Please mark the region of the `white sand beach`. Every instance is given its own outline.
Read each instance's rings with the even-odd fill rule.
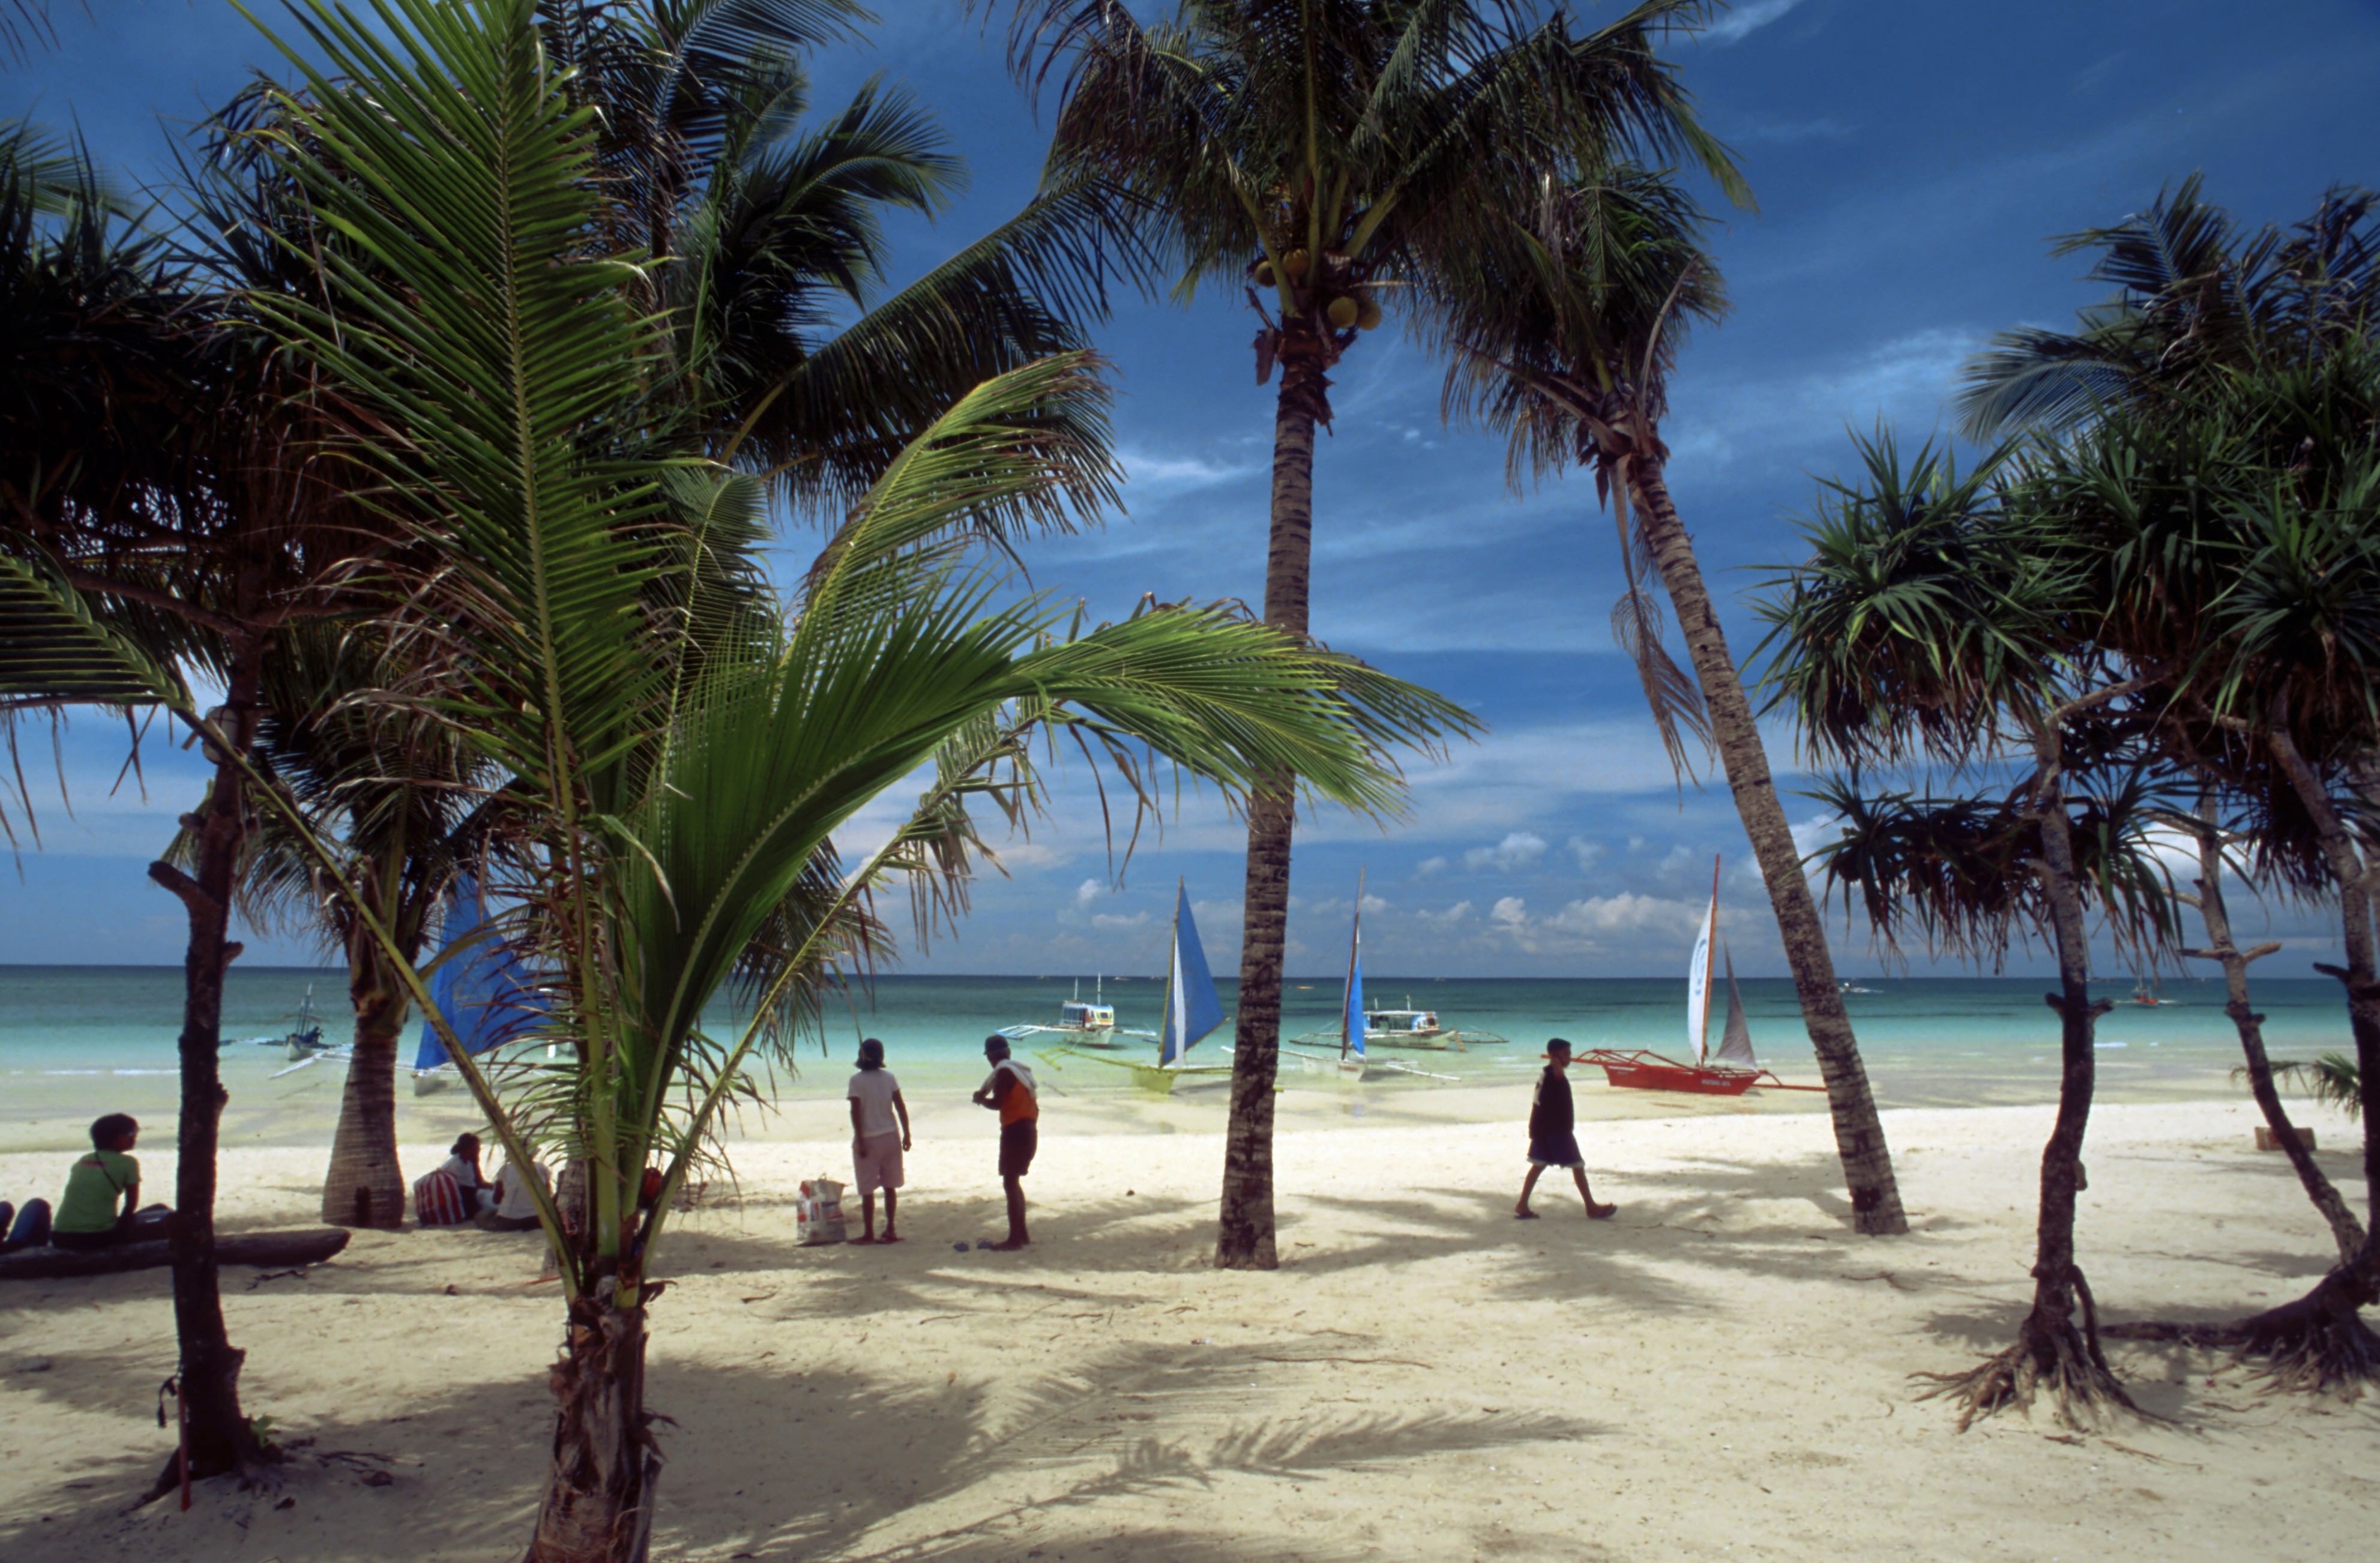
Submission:
[[[2006,1414],[1962,1434],[1910,1375],[1958,1369],[2009,1339],[2028,1293],[2034,1172],[2048,1107],[1888,1112],[1913,1231],[1900,1241],[1850,1235],[1822,1114],[1737,1113],[1583,1122],[1597,1194],[1621,1203],[1616,1220],[1587,1223],[1569,1189],[1540,1193],[1540,1222],[1509,1217],[1522,1162],[1512,1123],[1287,1121],[1278,1144],[1284,1264],[1274,1274],[1216,1273],[1206,1265],[1220,1149],[1219,1108],[1166,1107],[1173,1133],[1125,1132],[1056,1106],[1029,1186],[1038,1245],[1020,1256],[953,1250],[998,1230],[989,1121],[958,1109],[922,1113],[898,1247],[795,1248],[789,1204],[796,1180],[849,1165],[822,1108],[736,1151],[739,1182],[667,1239],[650,1399],[669,1417],[656,1556],[698,1559],[1128,1559],[1231,1563],[1367,1558],[2365,1558],[2380,1496],[2380,1406],[2265,1393],[2254,1375],[2192,1350],[2111,1342],[2116,1365],[2155,1421],[2123,1420],[2093,1436]],[[11,1559],[501,1559],[517,1556],[540,1487],[558,1308],[532,1234],[362,1233],[338,1260],[296,1276],[225,1272],[232,1339],[249,1351],[245,1395],[289,1449],[283,1488],[256,1496],[202,1483],[194,1508],[126,1508],[169,1447],[153,1410],[175,1352],[164,1271],[0,1289],[0,1556]],[[2228,1318],[2297,1294],[2323,1270],[2330,1242],[2279,1156],[2255,1153],[2245,1103],[2109,1104],[2093,1120],[2081,1254],[2107,1318]],[[320,1148],[232,1148],[224,1158],[225,1230],[313,1223]],[[2315,1117],[2333,1178],[2356,1181],[2350,1126]],[[0,1154],[6,1187],[50,1180],[54,1154]]]

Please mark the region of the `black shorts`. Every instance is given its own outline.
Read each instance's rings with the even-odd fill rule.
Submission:
[[[1002,1125],[998,1169],[1001,1176],[1021,1178],[1028,1172],[1038,1147],[1038,1122],[1027,1120]]]

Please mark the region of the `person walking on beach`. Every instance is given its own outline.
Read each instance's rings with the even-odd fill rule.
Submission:
[[[884,1243],[897,1243],[897,1191],[905,1182],[903,1155],[911,1145],[909,1115],[895,1078],[885,1067],[885,1044],[872,1036],[860,1042],[856,1061],[857,1069],[847,1088],[853,1131],[854,1181],[862,1200],[862,1234],[852,1242],[864,1244],[880,1242],[875,1233],[875,1193],[880,1188],[883,1191],[885,1210]]]
[[[129,1154],[138,1141],[139,1124],[130,1115],[116,1113],[99,1118],[90,1129],[94,1150],[75,1163],[53,1218],[49,1237],[51,1246],[63,1250],[98,1249],[127,1242],[164,1238],[166,1209],[161,1206],[143,1211],[138,1206],[140,1172],[138,1161]]]
[[[1004,1188],[1009,1224],[1007,1240],[988,1245],[996,1252],[1011,1252],[1029,1245],[1021,1179],[1027,1173],[1038,1147],[1038,1097],[1030,1071],[1012,1058],[1009,1038],[995,1033],[985,1039],[984,1051],[993,1072],[971,1099],[978,1105],[997,1110],[1001,1116],[999,1170]]]
[[[1548,1041],[1547,1065],[1536,1084],[1528,1127],[1530,1166],[1514,1213],[1516,1219],[1537,1219],[1528,1202],[1543,1172],[1549,1166],[1570,1169],[1590,1219],[1606,1219],[1617,1212],[1616,1205],[1596,1203],[1590,1191],[1575,1133],[1574,1107],[1565,1071],[1571,1060],[1572,1044],[1559,1037]]]

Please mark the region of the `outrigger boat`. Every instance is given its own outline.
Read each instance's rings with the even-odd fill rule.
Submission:
[[[1043,1036],[1057,1036],[1067,1048],[1121,1049],[1126,1038],[1146,1041],[1159,1040],[1157,1033],[1118,1027],[1114,1008],[1103,1002],[1103,975],[1095,978],[1095,999],[1085,1002],[1079,997],[1079,978],[1075,982],[1073,998],[1061,1003],[1059,1024],[1053,1026],[1029,1023],[1002,1028],[1000,1034],[1016,1041]]]
[[[1823,1085],[1789,1084],[1760,1066],[1752,1044],[1730,956],[1715,932],[1720,863],[1715,858],[1712,897],[1689,964],[1687,1029],[1694,1062],[1683,1063],[1647,1049],[1593,1048],[1577,1055],[1581,1060],[1602,1066],[1612,1087],[1739,1097],[1754,1087],[1822,1092]],[[1729,1004],[1721,1041],[1715,1053],[1706,1050],[1715,959],[1724,963]]]
[[[1365,1004],[1361,959],[1360,923],[1364,879],[1361,870],[1351,935],[1350,957],[1340,1012],[1336,1056],[1304,1051],[1291,1045],[1281,1048],[1282,1058],[1296,1060],[1305,1074],[1333,1074],[1345,1083],[1359,1083],[1378,1073],[1397,1073],[1453,1082],[1460,1077],[1434,1073],[1388,1060],[1373,1060],[1366,1048],[1374,1036],[1374,1016],[1426,1015],[1434,1025],[1436,1017],[1427,1012],[1374,1012]],[[1296,1040],[1312,1047],[1328,1033],[1311,1033]]]
[[[1071,1056],[1130,1071],[1135,1085],[1160,1095],[1171,1094],[1184,1076],[1229,1075],[1229,1065],[1190,1065],[1186,1058],[1192,1048],[1223,1023],[1225,1018],[1186,896],[1186,885],[1179,881],[1161,1032],[1154,1035],[1159,1043],[1158,1061],[1153,1065],[1110,1058],[1072,1046],[1060,1046],[1037,1053],[1054,1070],[1063,1070],[1057,1059]],[[1023,1027],[1002,1033],[1012,1036],[1058,1028]],[[1109,1031],[1110,1036],[1150,1036],[1152,1033]]]
[[[268,1078],[278,1079],[319,1061],[346,1062],[351,1055],[348,1044],[326,1041],[313,1006],[313,986],[309,984],[293,1030],[280,1038],[254,1038],[255,1045],[281,1048],[290,1064]]]

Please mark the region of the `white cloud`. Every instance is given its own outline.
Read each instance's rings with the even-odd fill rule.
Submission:
[[[1450,928],[1469,917],[1474,910],[1474,903],[1468,900],[1463,900],[1440,912],[1422,911],[1416,914],[1416,920],[1427,926],[1439,928]]]
[[[1127,915],[1110,914],[1097,914],[1090,919],[1094,927],[1104,929],[1127,929],[1142,927],[1148,925],[1151,919],[1150,914],[1144,911]]]
[[[1471,849],[1464,854],[1464,866],[1474,871],[1491,867],[1500,872],[1510,873],[1532,865],[1546,854],[1548,844],[1546,840],[1529,831],[1516,830],[1509,833],[1495,846]]]
[[[1442,855],[1433,855],[1421,863],[1415,870],[1414,877],[1418,879],[1431,878],[1444,871],[1449,866],[1449,859]]]
[[[1618,895],[1572,901],[1544,923],[1548,927],[1593,939],[1653,932],[1691,933],[1699,927],[1702,910],[1689,903],[1622,891]]]
[[[1731,6],[1697,36],[1723,44],[1730,44],[1780,19],[1797,8],[1803,0],[1750,0],[1744,4]]]
[[[1830,811],[1791,825],[1791,830],[1792,842],[1797,856],[1806,861],[1814,852],[1838,839],[1841,817]]]
[[[1361,911],[1366,915],[1376,915],[1389,911],[1390,904],[1385,899],[1370,894],[1365,894],[1361,899]]]
[[[1504,897],[1496,902],[1490,914],[1493,920],[1508,928],[1516,929],[1525,927],[1528,921],[1524,899],[1518,897]]]
[[[1075,854],[1071,850],[1041,842],[1020,840],[994,849],[994,854],[1002,866],[1012,870],[1044,868],[1064,866]]]
[[[1238,479],[1257,469],[1251,466],[1215,462],[1196,457],[1162,455],[1130,446],[1118,448],[1115,457],[1125,471],[1125,500],[1164,498],[1202,490]]]
[[[1083,880],[1075,891],[1075,902],[1077,906],[1088,905],[1104,892],[1105,887],[1099,878],[1091,878]]]
[[[1582,872],[1589,871],[1608,854],[1608,849],[1601,843],[1588,841],[1573,834],[1565,843],[1565,849],[1572,855]]]

